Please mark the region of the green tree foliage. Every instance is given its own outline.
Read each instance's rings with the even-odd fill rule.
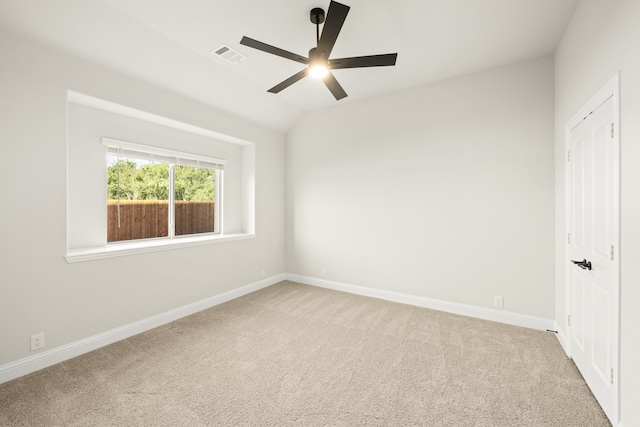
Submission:
[[[120,158],[114,163],[108,166],[108,199],[115,200],[169,200],[169,165],[164,163],[156,164],[136,161],[124,158]],[[189,166],[175,165],[175,200],[190,201],[213,201],[215,194],[215,170]]]
[[[108,199],[114,199],[135,200],[135,193],[133,187],[134,178],[137,172],[137,166],[134,161],[127,159],[119,159],[116,163],[108,167]]]
[[[175,200],[192,201],[213,201],[215,193],[215,171],[211,169],[199,168],[189,166],[175,165]]]

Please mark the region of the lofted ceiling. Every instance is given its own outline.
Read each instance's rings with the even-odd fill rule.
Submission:
[[[334,70],[334,74],[349,96],[337,102],[321,82],[308,77],[277,94],[266,93],[268,89],[301,70],[304,65],[240,45],[241,36],[247,36],[304,56],[315,46],[315,26],[309,21],[309,11],[315,7],[328,8],[329,0],[250,0],[244,1],[185,0],[0,0],[0,29],[82,57],[276,130],[286,131],[306,112],[411,87],[550,54],[554,51],[579,0],[340,0],[351,8],[333,51],[333,58],[398,52],[396,67]],[[210,52],[225,44],[247,57],[239,64],[231,64]]]

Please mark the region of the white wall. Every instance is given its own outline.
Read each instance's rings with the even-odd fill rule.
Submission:
[[[637,51],[640,38],[640,2],[629,0],[606,1],[581,0],[555,54],[556,106],[555,138],[556,144],[556,318],[560,326],[565,329],[565,270],[564,237],[566,233],[564,222],[564,165],[564,126],[616,73],[621,70],[621,157],[622,161],[621,182],[621,356],[621,420],[626,427],[640,425],[640,411],[637,406],[640,401],[640,340],[637,329],[640,324],[640,263],[640,193],[637,188],[640,180],[640,91],[640,56]]]
[[[553,176],[553,59],[547,57],[390,94],[307,114],[287,135],[287,219],[286,230],[287,272],[317,278],[325,268],[327,280],[482,307],[493,307],[493,295],[504,296],[504,310],[551,319],[554,315]]]
[[[263,267],[269,276],[284,273],[284,135],[267,129],[88,62],[0,33],[0,118],[0,143],[3,161],[0,173],[3,184],[3,198],[0,219],[0,366],[30,356],[29,336],[42,331],[46,334],[46,351],[100,333],[260,280]],[[67,90],[82,93],[256,143],[255,239],[69,264],[63,258],[66,252],[67,124]]]

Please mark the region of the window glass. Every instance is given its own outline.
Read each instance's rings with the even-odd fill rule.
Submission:
[[[182,165],[175,165],[174,169],[175,209],[175,235],[181,235],[214,232],[215,200],[215,184],[216,170]]]
[[[187,165],[175,165],[171,163],[157,162],[112,154],[108,154],[107,205],[107,242],[111,242],[168,237],[217,232],[215,228],[216,211],[215,200],[217,170]]]
[[[107,242],[165,237],[169,236],[169,165],[165,163],[154,163],[149,161],[108,155],[107,212]]]

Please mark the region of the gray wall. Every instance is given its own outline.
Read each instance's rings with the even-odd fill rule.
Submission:
[[[553,176],[553,61],[550,57],[524,62],[306,114],[287,135],[287,217],[286,230],[287,272],[317,278],[325,268],[327,280],[482,307],[493,307],[493,295],[504,296],[504,310],[551,319],[554,315]]]
[[[3,184],[3,204],[0,217],[0,365],[30,356],[29,336],[42,331],[47,335],[45,351],[261,280],[261,270],[265,269],[268,276],[284,273],[284,135],[269,130],[88,62],[0,33],[0,116],[2,120],[0,134],[3,162],[0,172]],[[64,260],[67,244],[67,90],[79,92],[253,142],[256,146],[256,239],[69,264]]]
[[[555,54],[556,104],[555,137],[556,145],[556,319],[561,328],[565,331],[565,243],[564,153],[565,149],[564,126],[617,72],[621,72],[621,263],[621,420],[626,427],[640,425],[640,411],[637,406],[640,401],[640,343],[637,328],[640,323],[640,263],[640,193],[637,188],[640,177],[640,58],[638,52],[638,42],[640,38],[640,1],[614,1],[608,2],[583,0],[579,4]]]

